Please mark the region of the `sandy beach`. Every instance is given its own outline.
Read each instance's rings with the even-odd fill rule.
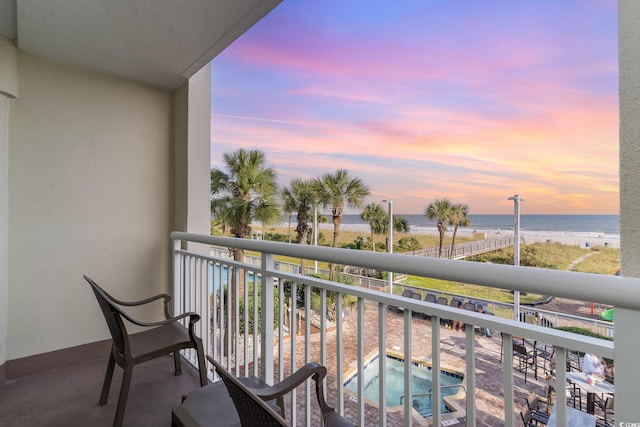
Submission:
[[[522,242],[526,244],[540,242],[555,242],[566,245],[580,246],[584,248],[601,246],[605,247],[620,248],[620,235],[606,234],[595,232],[567,232],[533,231],[521,230],[520,234]],[[474,233],[484,235],[488,238],[494,238],[506,236],[513,236],[513,230],[488,230],[465,228],[459,228],[457,236],[473,237]],[[348,231],[357,231],[369,234],[369,229],[368,225],[358,224],[341,224],[341,230]],[[410,234],[428,234],[437,235],[437,230],[423,227],[416,227],[411,229]],[[320,231],[330,232],[333,228],[333,224],[320,224]],[[448,231],[447,236],[451,237],[452,232]]]

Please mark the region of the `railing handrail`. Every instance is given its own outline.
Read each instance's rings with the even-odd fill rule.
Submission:
[[[183,232],[172,232],[170,238],[207,244],[244,249],[340,264],[356,265],[396,272],[487,286],[523,292],[535,292],[578,300],[583,299],[585,294],[590,295],[593,300],[608,305],[640,311],[640,278],[603,275],[494,264],[460,261],[445,259],[417,257],[404,255],[290,244],[286,243],[203,235]]]

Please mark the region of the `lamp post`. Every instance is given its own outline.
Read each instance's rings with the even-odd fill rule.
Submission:
[[[515,219],[514,234],[514,265],[519,267],[520,263],[520,236],[519,238],[520,230],[520,207],[519,203],[525,200],[517,194],[507,199],[514,201],[514,215]],[[520,298],[519,291],[514,291],[514,320],[519,321],[520,302]]]
[[[389,220],[388,231],[388,253],[393,253],[393,208],[392,199],[386,199],[381,201],[388,203]],[[393,274],[390,270],[388,273],[389,289],[389,293],[393,295]]]
[[[317,210],[317,206],[318,205],[314,204],[314,208],[313,227],[313,243],[317,248],[318,242],[318,231],[317,229],[318,225]],[[314,261],[314,273],[317,274],[318,272],[318,262],[316,258]]]

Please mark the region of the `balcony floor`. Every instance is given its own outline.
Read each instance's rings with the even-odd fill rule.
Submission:
[[[97,405],[107,362],[106,356],[69,367],[50,370],[8,382],[4,387],[0,387],[0,426],[72,426],[77,425],[110,426],[113,421],[122,374],[122,370],[116,366],[108,403],[103,406]],[[182,376],[173,376],[173,362],[168,356],[135,366],[124,422],[124,426],[171,426],[171,407],[178,405],[183,394],[199,386],[197,372],[185,362]],[[499,362],[501,341],[499,332],[495,332],[493,337],[476,336],[477,378],[477,426],[495,426],[504,424],[504,405],[502,389],[502,366]],[[464,372],[465,364],[465,333],[441,328],[442,365]],[[544,394],[545,382],[541,377],[536,381],[531,374],[525,385],[521,373],[515,372],[516,415],[530,391]],[[416,318],[414,322],[413,355],[428,354],[430,345],[430,321]],[[403,346],[402,315],[387,310],[387,348]],[[356,360],[354,344],[357,331],[353,314],[345,317],[345,336],[347,360]],[[376,309],[372,307],[366,311],[365,336],[377,337]],[[357,420],[357,404],[345,398],[345,413],[350,420]],[[367,405],[367,422],[377,423],[377,411]],[[403,425],[402,416],[398,417],[391,415],[388,419],[388,426]],[[329,385],[328,396],[330,402],[335,402],[335,387]],[[335,332],[328,334],[329,346],[335,346]],[[312,339],[312,347],[317,351],[318,342],[316,334]],[[335,375],[329,374],[327,383],[335,385]],[[330,359],[327,364],[330,370],[335,370],[335,362]],[[301,336],[296,348],[303,349]],[[464,417],[455,425],[464,426]],[[464,407],[464,399],[458,403]],[[304,360],[301,353],[298,360]]]
[[[98,402],[108,358],[104,357],[66,368],[54,369],[8,382],[4,387],[0,387],[0,425],[9,427],[13,426],[46,427],[89,425],[94,426],[112,426],[122,377],[122,369],[116,367],[107,405],[100,406]],[[199,387],[197,372],[184,361],[182,376],[173,376],[173,360],[167,356],[135,366],[123,426],[171,426],[171,407],[180,404],[182,394]]]

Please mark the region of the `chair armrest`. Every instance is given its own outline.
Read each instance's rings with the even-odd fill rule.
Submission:
[[[171,296],[167,294],[159,294],[142,300],[136,301],[122,301],[117,299],[110,295],[109,295],[113,300],[113,301],[119,305],[126,306],[137,306],[146,304],[155,301],[159,299],[164,299],[164,305],[168,304],[171,300]]]
[[[317,399],[324,419],[329,415],[334,412],[334,409],[328,405],[325,399],[323,387],[323,381],[326,375],[326,367],[314,362],[309,362],[293,374],[281,382],[273,386],[257,389],[251,389],[253,392],[264,400],[276,399],[281,404],[284,395],[294,389],[305,381],[311,376],[315,382]],[[353,425],[349,423],[347,425]]]
[[[194,312],[187,312],[174,317],[170,317],[164,320],[155,322],[145,322],[135,319],[129,315],[125,312],[120,310],[120,314],[124,317],[130,322],[140,326],[149,327],[153,327],[166,325],[180,320],[189,317],[189,327],[191,331],[194,323],[200,320],[200,315]]]
[[[313,376],[313,379],[317,382],[321,382],[326,375],[326,369],[325,367],[314,362],[309,362],[293,374],[277,384],[272,386],[261,388],[251,388],[251,391],[260,397],[264,400],[270,400],[278,398],[290,392],[309,378]]]
[[[115,298],[111,295],[107,293],[103,290],[104,293],[115,303],[121,306],[132,307],[144,305],[155,301],[163,298],[163,306],[166,320],[171,317],[169,313],[169,305],[172,298],[167,294],[159,294],[142,300],[134,301],[125,301],[119,300]]]

